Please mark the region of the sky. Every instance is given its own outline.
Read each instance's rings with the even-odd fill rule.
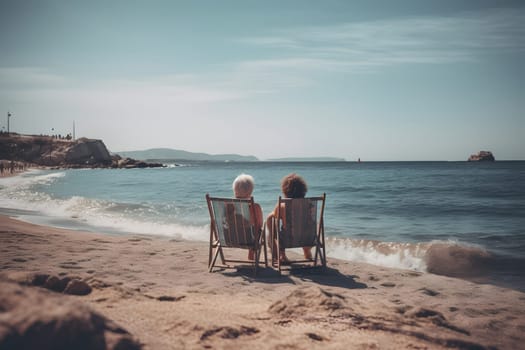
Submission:
[[[68,134],[75,128],[75,136],[102,139],[111,152],[139,150],[162,147],[215,154],[230,153],[255,156],[262,160],[285,157],[337,157],[352,161],[464,160],[481,150],[491,150],[497,159],[525,160],[525,1],[403,0],[254,1],[250,0],[198,1],[0,0],[0,127],[7,129],[7,112],[11,112],[10,131],[26,134]]]

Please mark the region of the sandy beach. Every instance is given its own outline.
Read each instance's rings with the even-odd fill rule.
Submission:
[[[0,280],[4,286],[0,302],[8,300],[10,290],[18,288],[37,290],[45,297],[69,300],[86,306],[126,330],[142,349],[305,349],[309,348],[340,349],[521,349],[525,341],[525,294],[513,290],[440,276],[329,259],[327,271],[296,269],[279,274],[271,268],[262,268],[255,279],[250,268],[221,270],[207,273],[208,244],[153,236],[120,236],[73,231],[29,224],[6,216],[0,216]],[[91,288],[85,295],[70,295],[35,286],[37,279],[51,277],[60,280],[80,280]],[[8,306],[0,305],[0,342],[6,333],[6,324],[16,318]],[[235,255],[245,251],[231,251]]]

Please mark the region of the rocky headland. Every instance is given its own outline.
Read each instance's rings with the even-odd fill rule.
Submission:
[[[41,166],[67,168],[132,168],[163,167],[162,163],[148,163],[143,161],[130,158],[124,158],[116,154],[111,154],[106,147],[102,140],[95,139],[81,138],[75,140],[50,136],[24,135],[12,133],[8,134],[0,134],[0,160],[27,163],[37,166]]]

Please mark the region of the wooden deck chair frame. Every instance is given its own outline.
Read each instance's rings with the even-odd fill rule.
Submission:
[[[271,223],[272,227],[270,231],[272,235],[270,244],[272,255],[272,266],[277,267],[280,272],[282,263],[279,258],[279,251],[282,249],[311,246],[316,249],[313,259],[290,260],[291,265],[299,263],[304,264],[308,263],[313,267],[319,266],[326,267],[326,255],[324,225],[324,213],[326,193],[319,197],[312,197],[292,199],[279,197],[277,211],[277,217],[272,218]],[[310,226],[306,222],[308,214],[305,210],[307,208],[311,210],[315,210],[315,213],[310,212]],[[287,221],[288,227],[285,227],[283,219]],[[294,214],[296,218],[287,217]],[[301,205],[303,211],[299,213],[294,211],[301,211]],[[307,226],[304,230],[301,226]],[[306,235],[310,237],[300,237]]]
[[[263,265],[268,266],[265,231],[264,227],[257,227],[253,224],[255,216],[255,207],[253,197],[249,199],[223,198],[213,197],[206,193],[206,199],[210,217],[210,234],[209,253],[208,270],[212,273],[214,266],[225,268],[234,268],[228,263],[248,263],[253,265],[255,277],[259,266],[261,250],[264,254]],[[230,248],[253,249],[255,258],[252,260],[226,259],[224,252],[224,248]],[[217,260],[218,256],[222,265],[217,265]],[[229,210],[233,210],[230,214],[225,212]]]

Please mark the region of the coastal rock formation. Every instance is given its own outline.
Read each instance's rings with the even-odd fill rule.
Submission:
[[[123,168],[127,169],[132,168],[137,168],[158,167],[162,167],[165,166],[161,163],[156,163],[146,162],[129,158],[128,157],[124,158],[120,157],[120,155],[115,155],[113,156],[112,157],[112,167],[115,168]]]
[[[0,281],[0,349],[111,349],[134,350],[142,349],[140,344],[125,330],[103,316],[91,310],[88,306],[69,297],[33,287],[25,287],[12,282]]]
[[[64,158],[67,164],[89,164],[87,165],[99,164],[110,165],[112,161],[110,154],[103,142],[100,140],[93,140],[82,138],[74,142],[72,146],[66,148]]]
[[[477,154],[474,154],[469,157],[468,159],[469,163],[471,161],[495,161],[495,159],[491,151],[481,151]]]
[[[0,136],[0,159],[30,163],[40,166],[47,166],[67,168],[131,168],[162,167],[163,165],[159,163],[148,163],[128,158],[125,162],[121,162],[122,158],[117,155],[111,155],[102,140],[82,138],[75,140],[50,136],[22,135],[13,133],[7,134],[3,132]]]

